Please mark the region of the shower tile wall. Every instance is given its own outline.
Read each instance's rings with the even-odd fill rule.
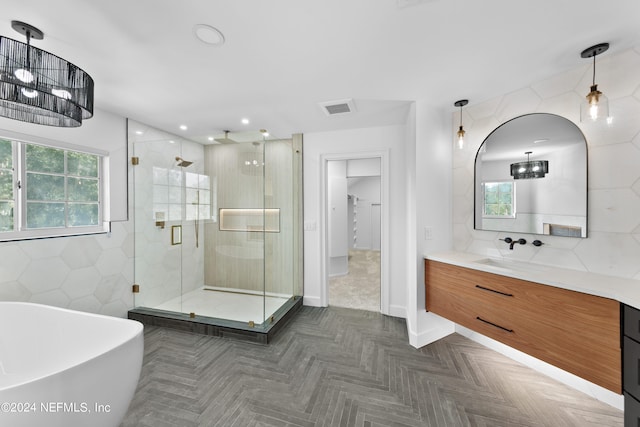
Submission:
[[[453,163],[453,241],[455,249],[494,256],[503,256],[574,269],[630,278],[640,279],[640,167],[640,68],[640,47],[598,57],[598,86],[609,98],[613,122],[611,126],[579,122],[579,106],[591,83],[591,64],[587,61],[584,66],[491,100],[466,107],[463,114],[463,121],[467,133],[464,150],[454,150]],[[546,244],[539,248],[529,245],[510,251],[498,238],[508,234],[474,230],[473,213],[473,188],[475,155],[484,138],[501,123],[520,115],[535,112],[546,112],[564,116],[578,125],[584,134],[588,145],[588,239],[545,236],[540,239]],[[456,113],[453,119],[452,135],[456,134],[459,117]]]
[[[219,222],[208,222],[205,226],[205,284],[214,287],[292,295],[293,267],[293,213],[292,140],[287,140],[267,141],[263,159],[263,145],[243,144],[211,145],[205,147],[205,171],[213,177],[217,199],[216,209],[241,208],[249,209],[276,208],[280,213],[280,231],[273,233],[231,231],[219,230]],[[253,166],[253,160],[265,163],[264,176],[262,166]]]

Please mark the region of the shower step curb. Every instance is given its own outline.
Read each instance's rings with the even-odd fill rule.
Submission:
[[[196,315],[194,318],[187,314],[142,307],[135,308],[128,311],[128,318],[140,322],[145,325],[163,327],[205,335],[244,340],[264,344],[268,344],[273,337],[296,313],[302,306],[302,297],[293,297],[273,314],[273,321],[251,327],[247,323]]]

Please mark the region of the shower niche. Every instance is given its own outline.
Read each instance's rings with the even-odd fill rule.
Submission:
[[[129,317],[153,325],[171,327],[212,335],[241,337],[265,343],[302,304],[302,154],[302,135],[296,135],[288,139],[265,139],[261,133],[225,134],[224,143],[200,144],[130,120],[128,126],[129,150],[138,163],[130,165],[130,184],[133,190],[134,244],[134,282],[138,291],[134,295],[134,309],[130,310]]]

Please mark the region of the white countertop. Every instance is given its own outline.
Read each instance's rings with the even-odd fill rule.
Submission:
[[[640,281],[636,280],[617,277],[532,263],[489,257],[477,254],[458,252],[427,253],[423,258],[431,260],[487,272],[557,287],[612,299],[634,307],[640,309]]]

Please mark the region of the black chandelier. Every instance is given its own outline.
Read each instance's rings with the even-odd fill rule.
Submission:
[[[44,36],[40,30],[28,24],[12,20],[12,28],[27,37],[27,44],[6,37],[0,36],[0,116],[31,123],[60,127],[80,127],[83,120],[93,117],[94,81],[85,71],[75,65],[53,54],[31,46],[31,39],[41,40]]]
[[[549,169],[548,160],[530,160],[531,151],[524,152],[527,156],[527,161],[514,163],[510,165],[510,174],[515,179],[531,179],[544,178],[546,173],[548,173]]]

